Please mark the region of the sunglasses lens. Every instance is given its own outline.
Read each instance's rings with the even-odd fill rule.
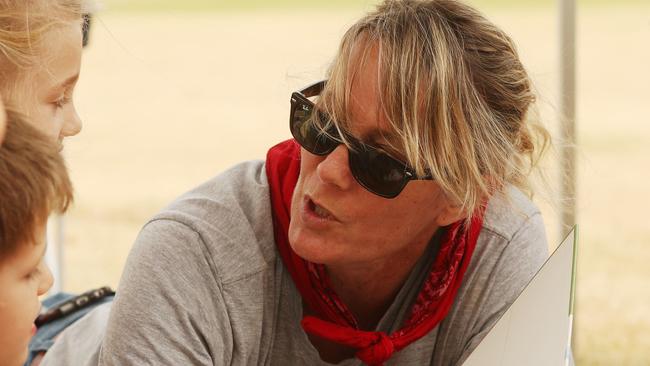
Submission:
[[[361,147],[358,151],[350,152],[350,168],[356,180],[363,186],[370,191],[378,195],[388,198],[394,198],[400,193],[408,181],[405,176],[405,166],[391,157],[374,149]]]
[[[410,179],[406,174],[406,166],[402,163],[377,149],[357,142],[352,137],[347,136],[355,148],[349,151],[349,164],[351,172],[357,182],[369,191],[382,197],[393,198],[398,196]],[[318,111],[317,117],[313,115],[314,105],[302,94],[297,92],[292,95],[291,104],[290,130],[296,141],[306,150],[313,154],[322,156],[331,153],[341,143],[338,132],[331,122],[329,116]],[[320,126],[326,126],[328,131],[322,131]],[[319,119],[314,121],[314,117]]]
[[[330,153],[339,144],[329,136],[314,125],[313,121],[310,120],[312,115],[313,106],[298,102],[292,107],[291,126],[291,131],[293,136],[300,145],[308,151],[317,155],[324,155]],[[324,122],[326,118],[323,114],[319,113],[318,117]]]

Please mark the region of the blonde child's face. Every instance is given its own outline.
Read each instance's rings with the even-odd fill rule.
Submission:
[[[39,296],[45,294],[53,282],[51,272],[44,262],[45,244],[45,224],[41,224],[36,233],[37,243],[27,243],[22,245],[13,253],[0,261],[0,365],[4,366],[18,366],[23,364],[27,356],[29,342],[36,329],[34,323],[41,307]]]
[[[42,52],[42,62],[25,72],[30,73],[23,78],[23,85],[18,85],[20,98],[17,107],[29,117],[29,121],[42,132],[61,143],[65,137],[76,135],[81,129],[81,121],[74,106],[73,95],[80,71],[82,48],[82,34],[80,22],[70,22],[69,24],[53,29],[45,36],[44,48]]]

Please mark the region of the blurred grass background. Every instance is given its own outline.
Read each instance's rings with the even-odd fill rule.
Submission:
[[[241,160],[262,159],[268,147],[289,136],[286,126],[289,93],[323,75],[346,28],[377,1],[324,1],[270,0],[213,1],[203,0],[106,0],[94,21],[89,48],[85,50],[81,77],[75,98],[85,126],[81,134],[66,142],[66,152],[77,193],[75,206],[66,218],[65,290],[77,292],[105,284],[116,286],[127,254],[139,230],[145,221],[177,196]],[[585,0],[577,2],[578,223],[581,229],[580,237],[576,334],[577,338],[577,365],[650,365],[650,285],[650,231],[646,214],[650,198],[647,167],[650,157],[650,0]],[[469,1],[512,36],[538,90],[540,115],[553,132],[557,129],[558,67],[557,3],[553,1],[474,0]],[[558,244],[560,234],[554,209],[542,201],[551,246]],[[549,168],[555,163],[550,155]]]
[[[110,11],[119,12],[168,12],[243,11],[251,10],[256,11],[287,9],[351,9],[358,8],[377,3],[379,1],[357,0],[265,0],[188,0],[184,1],[174,0],[106,0],[104,2]],[[557,3],[551,0],[474,0],[469,2],[478,8],[493,7],[550,7]],[[647,0],[580,0],[576,2],[578,6],[609,6],[613,4],[647,4]]]

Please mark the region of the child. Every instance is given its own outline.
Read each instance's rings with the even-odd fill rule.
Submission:
[[[52,276],[43,259],[45,248],[45,229],[48,216],[52,212],[65,212],[73,199],[72,188],[63,159],[58,150],[58,145],[34,128],[15,112],[8,111],[5,139],[0,147],[0,330],[0,366],[13,366],[22,365],[27,356],[27,346],[31,337],[37,331],[34,322],[41,307],[39,296],[45,294],[52,284]]]
[[[81,130],[81,122],[74,106],[74,92],[80,71],[82,47],[82,0],[0,0],[0,90],[6,106],[14,108],[28,118],[28,122],[53,140],[62,142],[64,138],[75,135]]]

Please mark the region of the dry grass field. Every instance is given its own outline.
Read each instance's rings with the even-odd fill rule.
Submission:
[[[276,12],[268,10],[249,13],[163,14],[108,13],[96,18],[90,46],[85,51],[82,74],[75,96],[85,126],[80,135],[67,141],[65,150],[76,186],[77,202],[66,218],[66,233],[64,289],[75,292],[105,284],[117,286],[124,261],[138,232],[147,219],[180,194],[234,164],[247,159],[261,159],[271,145],[290,136],[287,127],[289,96],[294,89],[322,77],[346,26],[361,14],[361,10]],[[577,360],[579,365],[650,365],[650,231],[646,212],[650,203],[647,168],[650,158],[650,6],[638,4],[633,6],[596,6],[578,10],[578,64],[579,198],[580,250],[577,309]],[[558,67],[556,10],[550,7],[530,8],[486,8],[486,13],[513,36],[539,90],[541,115],[551,129],[555,129]],[[549,236],[554,244],[559,242],[555,211],[546,209]]]

